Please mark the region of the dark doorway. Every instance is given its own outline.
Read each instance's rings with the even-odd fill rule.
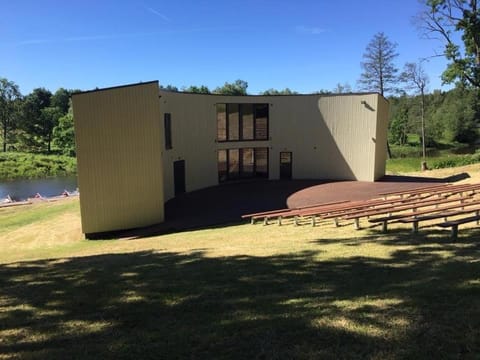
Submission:
[[[174,188],[175,196],[176,196],[182,193],[185,193],[186,189],[185,180],[185,160],[179,160],[174,162]]]
[[[292,152],[280,152],[280,179],[292,179]]]

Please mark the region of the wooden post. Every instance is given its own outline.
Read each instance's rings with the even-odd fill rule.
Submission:
[[[412,224],[412,232],[414,233],[418,233],[418,221],[413,221]]]
[[[459,225],[455,224],[453,226],[452,224],[451,233],[451,239],[454,241],[456,241],[458,236],[458,226]]]
[[[359,218],[355,218],[354,221],[354,226],[355,230],[359,230],[360,229]]]
[[[387,231],[387,227],[388,221],[386,220],[384,220],[382,226],[382,231],[386,233]]]

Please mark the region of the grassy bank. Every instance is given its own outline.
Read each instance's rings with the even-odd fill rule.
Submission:
[[[427,149],[427,156],[426,161],[429,169],[436,169],[451,168],[473,164],[480,163],[480,152],[473,152],[474,149],[464,144],[443,144],[439,149],[435,148],[431,148]],[[392,155],[392,159],[387,159],[387,171],[394,174],[419,171],[421,169],[422,155],[421,147],[417,146],[403,146],[391,145]]]
[[[480,353],[480,253],[478,228],[462,228],[458,242],[451,244],[448,232],[425,228],[415,237],[408,227],[397,225],[387,235],[374,228],[352,232],[351,224],[337,228],[328,222],[314,228],[310,226],[267,226],[243,224],[131,240],[85,241],[81,236],[78,200],[73,198],[53,203],[42,203],[24,207],[0,209],[0,358],[34,358],[65,359],[65,354],[76,359],[119,358],[125,359],[154,358],[280,359],[357,358],[387,359],[476,358]]]
[[[0,181],[20,179],[26,179],[43,178],[65,176],[76,175],[76,159],[71,157],[59,155],[43,155],[26,153],[8,152],[6,153],[0,153]]]

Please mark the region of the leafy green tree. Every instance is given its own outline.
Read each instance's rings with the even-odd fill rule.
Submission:
[[[5,78],[0,78],[0,125],[2,126],[3,142],[3,151],[6,152],[7,150],[7,145],[10,133],[10,131],[14,128],[15,124],[15,120],[18,114],[18,109],[19,99],[21,99],[21,96],[18,85],[13,82],[8,80]]]
[[[397,74],[398,70],[393,61],[399,56],[396,50],[397,44],[390,41],[383,32],[378,32],[368,44],[365,52],[363,56],[364,61],[361,63],[362,71],[358,84],[362,90],[373,91],[380,93],[382,95],[392,93],[396,90],[397,84]]]
[[[60,109],[63,114],[67,114],[69,109],[69,105],[70,97],[72,93],[72,91],[62,88],[60,88],[52,95],[51,100],[51,105]]]
[[[177,87],[169,84],[169,85],[164,86],[162,85],[159,86],[160,90],[173,92],[177,92],[179,91]]]
[[[456,79],[465,84],[468,84],[478,89],[480,88],[480,3],[476,0],[422,0],[424,9],[419,15],[419,25],[422,32],[428,37],[438,39],[442,41],[444,46],[442,55],[449,61],[446,70],[442,73],[442,78],[445,83],[453,83]]]
[[[202,94],[209,94],[211,93],[208,87],[203,85],[199,86],[190,86],[182,89],[183,92],[193,93]]]
[[[247,95],[247,90],[248,84],[246,81],[238,79],[234,83],[230,83],[226,82],[225,83],[222,87],[218,87],[212,92],[214,93],[224,95],[238,95],[242,96],[243,95]]]
[[[21,140],[23,148],[27,151],[40,152],[45,150],[45,136],[48,132],[45,128],[49,128],[49,123],[48,114],[42,114],[42,110],[51,106],[51,92],[43,88],[36,88],[24,98],[22,109],[22,118],[19,125],[21,129]]]
[[[476,110],[477,104],[476,91],[460,86],[446,93],[444,101],[434,114],[434,116],[437,122],[443,124],[443,136],[448,141],[456,141],[464,143],[473,143],[478,137],[476,126],[477,122]]]
[[[410,107],[408,103],[408,97],[404,93],[400,98],[396,98],[390,99],[391,105],[391,119],[389,125],[389,141],[394,144],[403,145],[407,144],[409,128],[409,115]]]
[[[260,94],[263,95],[290,95],[299,94],[295,91],[292,91],[292,90],[288,88],[282,89],[284,90],[279,90],[271,88],[271,89],[266,90]]]
[[[59,123],[59,119],[63,116],[63,114],[60,108],[52,106],[41,109],[41,120],[37,127],[37,134],[41,139],[41,140],[46,147],[46,152],[49,153],[51,152],[51,146],[53,138],[53,130],[57,125]]]
[[[71,106],[70,107],[68,113],[58,119],[58,124],[54,127],[53,132],[53,142],[56,147],[60,149],[63,154],[69,156],[75,156],[75,146],[74,127],[73,112]]]

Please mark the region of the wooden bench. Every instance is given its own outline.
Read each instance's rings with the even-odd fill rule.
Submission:
[[[480,211],[480,207],[474,207],[474,208],[459,210],[451,210],[444,212],[428,214],[424,216],[406,218],[398,220],[399,222],[404,223],[412,223],[412,233],[418,233],[419,222],[424,221],[436,220],[441,218],[444,219],[444,222],[447,222],[447,218],[449,217],[468,214],[475,212],[475,215],[479,215]]]
[[[426,207],[435,206],[439,205],[458,201],[461,202],[467,199],[471,198],[471,196],[461,196],[461,197],[437,200],[422,201],[418,201],[411,203],[404,204],[380,209],[376,209],[367,211],[353,212],[349,214],[340,217],[345,220],[354,220],[354,229],[360,229],[359,220],[363,217],[367,217],[384,214],[390,214],[407,210],[417,211],[417,209]]]
[[[413,223],[413,233],[418,231],[418,221],[429,220],[420,216],[425,215],[437,214],[443,212],[460,209],[464,209],[471,206],[480,205],[480,200],[473,200],[475,201],[464,202],[457,204],[449,205],[432,209],[423,210],[419,211],[415,211],[388,216],[377,218],[367,220],[372,223],[382,223],[382,231],[386,232],[387,230],[388,222],[397,221],[403,223]],[[445,216],[437,216],[440,218]]]
[[[396,205],[404,205],[410,203],[414,203],[424,199],[423,197],[416,199],[376,199],[356,201],[334,207],[323,209],[308,209],[300,211],[294,215],[298,217],[311,217],[311,222],[314,227],[316,224],[316,218],[317,216],[323,219],[338,218],[344,215],[356,212],[362,212],[370,210],[386,208]],[[296,219],[294,223],[298,224],[298,219]],[[336,219],[334,224],[338,225]]]
[[[458,226],[464,224],[476,221],[478,226],[480,220],[480,216],[477,211],[476,215],[460,219],[449,221],[444,222],[436,225],[443,228],[451,227],[451,238],[453,241],[457,240],[458,234]]]
[[[386,199],[390,196],[398,196],[401,198],[406,195],[410,196],[413,195],[421,194],[426,193],[430,191],[448,187],[451,185],[447,183],[447,184],[443,183],[443,184],[432,185],[419,187],[408,190],[403,190],[390,192],[380,193],[378,195],[382,196]]]
[[[274,218],[280,219],[285,216],[293,216],[295,213],[304,209],[317,208],[322,208],[339,204],[349,203],[349,200],[341,200],[339,201],[330,202],[294,208],[288,208],[268,211],[256,213],[242,215],[241,217],[242,219],[249,218],[251,219],[251,224],[255,224],[255,220],[263,219],[264,225],[267,225],[270,218]]]
[[[379,195],[397,194],[398,196],[400,193],[403,199],[403,195],[408,195],[407,198],[416,196],[422,194],[429,194],[426,197],[436,196],[435,195],[447,197],[452,195],[461,194],[465,192],[472,191],[474,193],[480,189],[480,184],[469,184],[451,185],[449,184],[438,186],[424,188],[420,188],[416,190],[409,191],[401,191],[389,193],[383,193]]]

